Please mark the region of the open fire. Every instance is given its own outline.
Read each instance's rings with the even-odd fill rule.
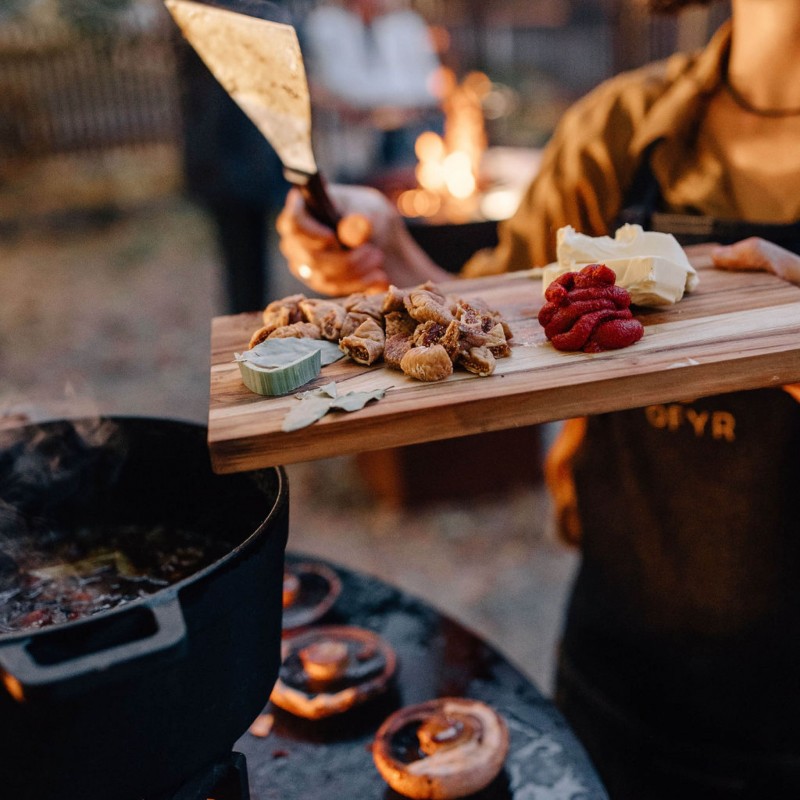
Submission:
[[[418,187],[404,191],[397,199],[398,209],[406,217],[440,217],[448,221],[466,221],[474,218],[478,212],[481,161],[487,145],[482,102],[491,89],[491,83],[485,74],[478,72],[469,73],[460,84],[452,71],[442,68],[442,105],[445,116],[444,137],[432,131],[423,132],[416,141],[415,148],[418,164],[415,171]]]
[[[507,95],[497,89],[488,76],[481,72],[470,72],[460,83],[451,69],[442,68],[440,78],[442,103],[445,119],[443,137],[432,131],[423,132],[416,140],[415,151],[418,161],[415,171],[417,186],[401,192],[396,200],[399,211],[407,218],[424,218],[436,223],[463,223],[507,218],[514,212],[531,169],[526,158],[520,182],[520,154],[505,148],[489,148],[485,122],[485,110],[489,107],[502,114],[509,101]],[[510,160],[513,164],[509,170],[503,162]],[[514,174],[510,182],[507,176]]]

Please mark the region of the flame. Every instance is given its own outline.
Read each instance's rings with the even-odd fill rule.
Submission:
[[[25,701],[25,693],[22,685],[17,678],[10,674],[4,672],[2,675],[2,682],[9,695],[16,701],[21,703]]]
[[[418,187],[401,193],[397,201],[400,212],[407,217],[430,217],[442,214],[450,220],[461,220],[473,216],[478,208],[478,193],[481,161],[487,146],[482,101],[491,90],[492,83],[484,73],[470,72],[459,85],[452,70],[442,67],[437,78],[445,119],[443,137],[432,131],[426,131],[417,138],[415,148],[418,164],[415,171]]]

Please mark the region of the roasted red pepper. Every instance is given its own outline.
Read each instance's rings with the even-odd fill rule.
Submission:
[[[576,272],[567,272],[555,279],[547,288],[545,294],[546,302],[539,311],[538,320],[545,330],[545,335],[555,348],[564,351],[582,351],[592,353],[625,347],[634,343],[642,337],[644,330],[640,322],[634,318],[630,309],[630,294],[622,287],[615,285],[616,276],[613,270],[602,264],[591,264]]]

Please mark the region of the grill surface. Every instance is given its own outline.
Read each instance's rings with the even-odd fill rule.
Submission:
[[[274,727],[265,739],[246,733],[236,744],[234,749],[246,756],[251,796],[260,800],[327,800],[333,797],[357,797],[361,800],[385,800],[400,797],[385,785],[373,764],[369,746],[380,723],[397,708],[443,695],[468,696],[490,704],[503,715],[509,726],[512,743],[503,773],[473,800],[520,800],[533,797],[557,797],[561,800],[607,800],[606,794],[582,748],[555,707],[511,664],[477,636],[418,600],[369,576],[334,567],[343,582],[339,599],[322,623],[357,625],[376,631],[396,649],[399,667],[391,692],[342,716],[312,722],[298,719],[268,703],[263,712],[274,715]],[[287,554],[288,562],[300,556]]]

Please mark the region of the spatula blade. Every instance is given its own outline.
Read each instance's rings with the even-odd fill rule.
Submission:
[[[280,9],[269,3],[246,0],[229,0],[211,3],[194,0],[165,0],[165,4],[184,36],[220,83],[258,128],[273,147],[287,170],[299,173],[294,183],[302,183],[301,176],[314,176],[317,172],[311,138],[311,110],[307,79],[301,51],[295,28],[287,22],[278,21]]]

